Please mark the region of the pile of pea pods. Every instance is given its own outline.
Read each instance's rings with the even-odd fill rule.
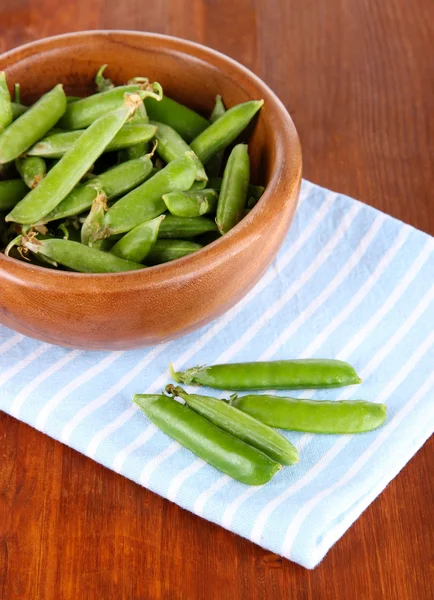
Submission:
[[[95,79],[96,94],[83,98],[66,96],[62,85],[58,84],[30,107],[21,103],[19,84],[15,84],[15,92],[12,100],[4,72],[0,72],[0,249],[13,258],[26,260],[43,267],[90,273],[104,273],[130,271],[167,262],[187,255],[214,241],[234,227],[257,202],[265,188],[250,183],[250,164],[247,144],[235,142],[263,105],[263,100],[253,100],[226,109],[220,96],[216,97],[214,109],[208,119],[189,108],[164,95],[161,85],[144,77],[135,77],[124,85],[115,86],[104,74],[107,64],[98,69]]]
[[[294,465],[300,460],[297,448],[274,428],[318,434],[356,434],[370,431],[381,426],[387,417],[385,404],[356,400],[328,401],[283,397],[270,394],[250,394],[239,397],[236,393],[225,399],[188,393],[182,388],[169,383],[162,394],[136,394],[132,400],[157,427],[211,465],[231,477],[247,485],[261,485],[266,483],[286,465]],[[344,361],[328,359],[298,359],[265,362],[239,363],[192,367],[183,372],[175,372],[172,365],[168,368],[174,380],[185,385],[200,385],[218,389],[244,391],[336,388],[362,383],[355,369]]]

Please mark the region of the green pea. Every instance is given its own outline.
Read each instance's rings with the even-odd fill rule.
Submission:
[[[296,359],[265,362],[237,363],[196,367],[189,369],[183,373],[171,373],[176,381],[188,385],[200,385],[229,390],[291,389],[332,388],[361,383],[361,379],[357,375],[353,367],[344,361],[325,359]]]
[[[250,175],[250,165],[247,145],[243,144],[239,144],[233,148],[225,167],[221,189],[218,200],[216,222],[219,230],[221,234],[225,234],[237,224],[243,217],[247,199],[247,194]]]
[[[218,232],[215,222],[204,217],[193,217],[189,218],[183,217],[179,217],[169,214],[161,225],[158,238],[163,239],[173,238],[177,239],[190,238],[198,236],[208,232]]]
[[[159,102],[151,98],[145,99],[145,106],[150,119],[166,124],[173,128],[188,143],[195,138],[204,130],[209,126],[209,121],[191,109],[179,103],[165,95]]]
[[[196,180],[205,181],[208,179],[203,166],[197,156],[193,153],[188,145],[178,133],[173,128],[158,121],[152,121],[151,123],[157,127],[156,136],[157,142],[158,140],[157,152],[162,159],[167,163],[184,156],[189,153],[196,166]]]
[[[277,463],[262,452],[216,426],[186,406],[164,395],[140,395],[136,394],[132,400],[156,426],[169,436],[217,469],[237,480],[249,485],[261,485],[266,483],[281,469],[281,465]]]
[[[38,256],[42,256],[78,272],[87,273],[111,273],[137,270],[143,268],[143,265],[121,259],[114,255],[82,244],[78,242],[56,238],[40,239],[30,236],[27,238],[23,237],[22,242],[22,247],[34,253]]]
[[[107,230],[103,236],[127,232],[143,222],[148,221],[162,214],[167,209],[161,196],[176,189],[185,190],[190,188],[194,180],[196,172],[195,163],[188,157],[175,160],[159,171],[141,185],[119,200],[107,211],[105,218],[105,226]]]
[[[184,400],[187,406],[218,427],[256,448],[277,462],[286,465],[291,465],[297,463],[299,459],[298,451],[286,438],[267,425],[245,413],[226,402],[207,396],[188,394],[181,388],[170,385],[165,388],[167,392]]]
[[[167,194],[163,195],[163,199],[169,212],[173,215],[180,217],[197,217],[211,213],[215,213],[218,199],[218,195],[216,191],[211,189],[204,189],[202,190],[190,190],[186,192],[174,191]]]
[[[111,248],[111,252],[117,256],[124,259],[133,261],[137,263],[142,263],[157,240],[160,225],[165,216],[161,215],[149,221],[139,225],[126,234]]]
[[[26,184],[20,179],[10,179],[12,180],[0,181],[0,211],[6,211],[11,209],[25,196],[28,191]]]
[[[46,175],[47,170],[45,161],[39,157],[27,157],[16,159],[16,167],[26,185],[31,189],[34,189]]]
[[[98,190],[103,190],[109,201],[126,193],[135,188],[142,183],[152,174],[153,168],[151,159],[147,156],[144,156],[139,159],[129,161],[116,166],[99,175],[95,176],[87,184],[79,184],[47,215],[41,220],[41,224],[64,218],[81,214],[91,206],[98,193]]]
[[[232,405],[270,426],[290,430],[306,432],[330,434],[351,434],[369,431],[377,428],[384,423],[386,416],[386,405],[358,400],[348,401],[349,400],[338,401],[309,400],[262,395],[247,395],[233,400]]]
[[[146,258],[146,264],[150,266],[160,264],[181,258],[199,250],[203,247],[200,244],[185,240],[169,239],[158,239],[150,250]]]
[[[228,110],[224,114],[201,133],[191,142],[190,147],[205,165],[214,155],[223,150],[236,139],[239,134],[243,131],[264,103],[263,99],[258,101],[251,101],[237,105]]]
[[[13,120],[13,116],[10,93],[7,85],[5,72],[4,74],[3,70],[0,74],[0,132],[7,128]]]
[[[61,158],[77,141],[85,130],[74,130],[76,131],[58,132],[53,134],[41,140],[31,147],[27,153],[30,156],[39,156],[49,158]],[[104,150],[106,152],[114,151],[129,147],[135,144],[150,141],[155,135],[157,127],[148,124],[126,123],[114,137]]]
[[[125,99],[123,106],[114,111],[107,113],[95,121],[80,137],[72,147],[47,174],[37,187],[33,190],[7,215],[6,220],[26,224],[37,223],[52,211],[71,191],[90,168],[129,117],[134,112],[139,97],[134,95]],[[28,115],[29,111],[21,119]]]
[[[214,155],[208,162],[206,171],[209,176],[218,176],[221,170],[224,154],[223,150]],[[226,111],[221,95],[217,95],[216,98],[215,105],[210,117],[210,122],[213,123],[217,121]]]
[[[126,93],[131,94],[140,90],[140,85],[134,85],[120,86],[102,93],[95,94],[69,104],[64,115],[59,124],[63,128],[69,130],[78,130],[86,128],[102,116],[116,109],[121,105]]]
[[[49,131],[56,123],[66,110],[66,99],[62,85],[58,85],[42,97],[27,111],[9,125],[0,135],[0,163],[6,163],[14,160],[22,154]]]

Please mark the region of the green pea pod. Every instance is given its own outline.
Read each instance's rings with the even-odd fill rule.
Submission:
[[[28,108],[28,107],[21,104],[15,102],[11,102],[11,105],[13,120],[17,119],[19,117],[26,112],[27,112]]]
[[[61,158],[77,141],[85,130],[74,130],[76,131],[57,132],[43,139],[38,142],[28,150],[27,155],[32,156],[39,156],[47,158]],[[150,141],[155,135],[157,127],[149,124],[130,123],[126,123],[114,137],[104,150],[106,152],[114,151],[129,147],[135,144]]]
[[[154,121],[150,122],[157,127],[156,136],[157,142],[158,140],[157,152],[162,159],[167,163],[184,156],[189,153],[196,166],[196,180],[207,182],[207,176],[204,168],[197,156],[193,153],[188,145],[178,133],[171,127],[160,122]]]
[[[114,255],[82,244],[78,242],[67,240],[54,238],[44,239],[39,239],[33,236],[23,237],[21,243],[23,249],[47,258],[73,270],[84,273],[111,273],[138,270],[144,266],[133,262],[124,260]]]
[[[92,178],[89,183],[77,185],[53,210],[40,221],[40,223],[46,223],[71,216],[79,215],[91,206],[98,193],[98,190],[103,189],[109,201],[126,193],[135,188],[148,178],[152,173],[153,169],[152,162],[149,156],[144,156],[139,159],[129,161],[116,166],[99,175]]]
[[[225,234],[237,224],[243,217],[247,199],[247,194],[250,175],[250,164],[247,145],[243,144],[239,144],[234,147],[228,159],[224,172],[221,190],[219,196],[216,219],[217,226],[221,234]]]
[[[42,97],[27,111],[9,125],[0,135],[0,163],[6,163],[14,160],[22,154],[49,131],[56,123],[66,110],[66,99],[62,85],[59,84],[53,89]]]
[[[142,263],[157,240],[160,225],[165,216],[161,215],[152,220],[139,225],[126,234],[111,248],[111,252],[117,256],[124,259],[133,261],[137,263]]]
[[[248,197],[250,197],[257,201],[259,200],[263,193],[265,188],[261,186],[253,184],[249,184],[248,189]],[[223,179],[220,177],[210,177],[208,183],[208,187],[217,190],[215,191],[220,191],[221,189]]]
[[[69,130],[78,130],[86,128],[102,116],[118,108],[122,103],[125,93],[131,94],[140,90],[140,85],[136,84],[134,85],[120,86],[110,90],[92,95],[72,103],[68,104],[66,111],[59,124],[61,128]]]
[[[13,116],[10,93],[7,85],[5,72],[1,71],[0,74],[0,132],[7,128],[11,124],[13,120]]]
[[[84,132],[73,146],[47,174],[37,187],[33,190],[7,215],[6,220],[26,224],[37,223],[47,215],[64,199],[87,172],[109,143],[134,111],[140,99],[137,95],[126,96],[121,107],[114,111],[107,113],[98,119]],[[26,113],[22,118],[30,113]]]
[[[245,413],[224,401],[207,396],[188,394],[181,388],[170,385],[166,387],[167,392],[184,400],[189,407],[215,425],[263,452],[275,461],[284,465],[291,465],[297,463],[299,459],[298,451],[286,438],[267,425]]]
[[[97,92],[101,93],[114,88],[115,87],[111,79],[104,77],[104,72],[108,65],[104,64],[99,68],[95,77],[95,83]]]
[[[166,96],[159,102],[151,98],[145,99],[145,106],[150,119],[166,124],[173,128],[188,143],[196,137],[209,126],[209,121],[191,109]]]
[[[217,232],[217,227],[214,221],[211,220],[204,217],[193,217],[191,218],[179,217],[172,215],[167,215],[166,218],[160,227],[159,238],[162,239],[168,239],[173,238],[177,239],[190,238],[209,232]]]
[[[167,208],[172,215],[180,217],[197,217],[211,213],[215,213],[218,200],[218,195],[216,191],[211,189],[205,189],[201,190],[190,190],[186,192],[174,191],[162,196]]]
[[[81,243],[88,246],[93,246],[95,241],[94,236],[98,233],[101,228],[107,208],[107,197],[103,191],[99,191],[92,203],[91,209],[84,222],[81,229]]]
[[[245,129],[254,116],[264,104],[263,100],[251,101],[237,105],[228,110],[217,120],[201,133],[191,142],[190,147],[205,165],[214,155],[223,150],[236,139],[241,132]]]
[[[357,375],[353,367],[344,361],[325,359],[296,359],[265,362],[237,363],[195,367],[179,373],[171,372],[174,379],[180,383],[207,386],[219,389],[234,390],[289,389],[333,388],[361,383],[361,379]]]
[[[34,189],[46,175],[47,170],[45,161],[39,157],[26,157],[24,158],[20,158],[15,160],[16,167],[26,185],[31,189]]]
[[[329,434],[351,434],[369,431],[377,428],[384,423],[386,416],[386,405],[357,400],[330,401],[287,398],[265,395],[248,395],[237,398],[232,401],[233,406],[272,427],[296,431]]]
[[[142,395],[136,394],[133,399],[134,403],[140,408],[149,419],[153,423],[169,436],[217,469],[237,480],[248,485],[261,485],[266,483],[281,469],[281,465],[276,462],[257,449],[217,427],[197,413],[173,399],[163,395]]]
[[[105,227],[108,231],[102,232],[102,237],[129,231],[143,222],[148,221],[162,214],[166,209],[162,195],[176,189],[185,190],[190,188],[194,180],[196,171],[194,162],[188,157],[175,160],[159,171],[141,185],[119,200],[107,211],[105,219]]]
[[[0,211],[4,211],[12,209],[26,194],[28,191],[26,184],[20,179],[10,179],[12,180],[0,181]],[[0,219],[1,222],[4,219]]]
[[[214,155],[208,162],[206,171],[208,176],[218,176],[221,170],[224,156],[224,151],[222,150]],[[210,122],[213,123],[217,121],[226,111],[221,95],[217,95],[216,98],[215,105],[210,117]]]
[[[158,239],[150,250],[146,258],[146,264],[150,266],[160,264],[181,258],[201,249],[201,245],[190,241],[170,239]]]

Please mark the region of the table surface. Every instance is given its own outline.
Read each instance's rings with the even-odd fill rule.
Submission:
[[[432,527],[434,514],[433,437],[329,553],[317,570],[308,571],[187,512],[6,415],[0,414],[0,598],[5,599],[188,599],[250,599],[345,600],[349,599],[426,600],[434,597],[434,539]],[[432,44],[434,37],[434,2],[430,0],[255,0],[91,0],[1,0],[0,5],[0,52],[41,37],[77,30],[117,28],[159,32],[187,38],[211,46],[240,61],[264,79],[280,97],[292,115],[302,140],[305,178],[357,198],[429,233],[433,233],[434,112]]]

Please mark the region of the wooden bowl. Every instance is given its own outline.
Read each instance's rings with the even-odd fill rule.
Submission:
[[[81,95],[93,93],[93,79],[98,66],[109,63],[109,75],[119,84],[139,74],[160,82],[168,95],[206,115],[210,114],[217,93],[221,93],[227,107],[241,102],[264,98],[265,104],[249,134],[249,149],[253,182],[266,184],[266,190],[256,207],[229,233],[193,255],[159,266],[121,274],[79,274],[42,268],[0,255],[0,323],[26,335],[59,345],[91,349],[129,349],[169,340],[203,326],[232,307],[252,288],[272,261],[289,229],[297,203],[301,179],[301,150],[294,124],[281,102],[263,82],[240,64],[213,50],[191,42],[162,35],[125,31],[95,31],[56,36],[25,45],[0,56],[0,70],[6,70],[9,84],[20,82],[24,102],[30,102],[61,81],[67,93]]]

